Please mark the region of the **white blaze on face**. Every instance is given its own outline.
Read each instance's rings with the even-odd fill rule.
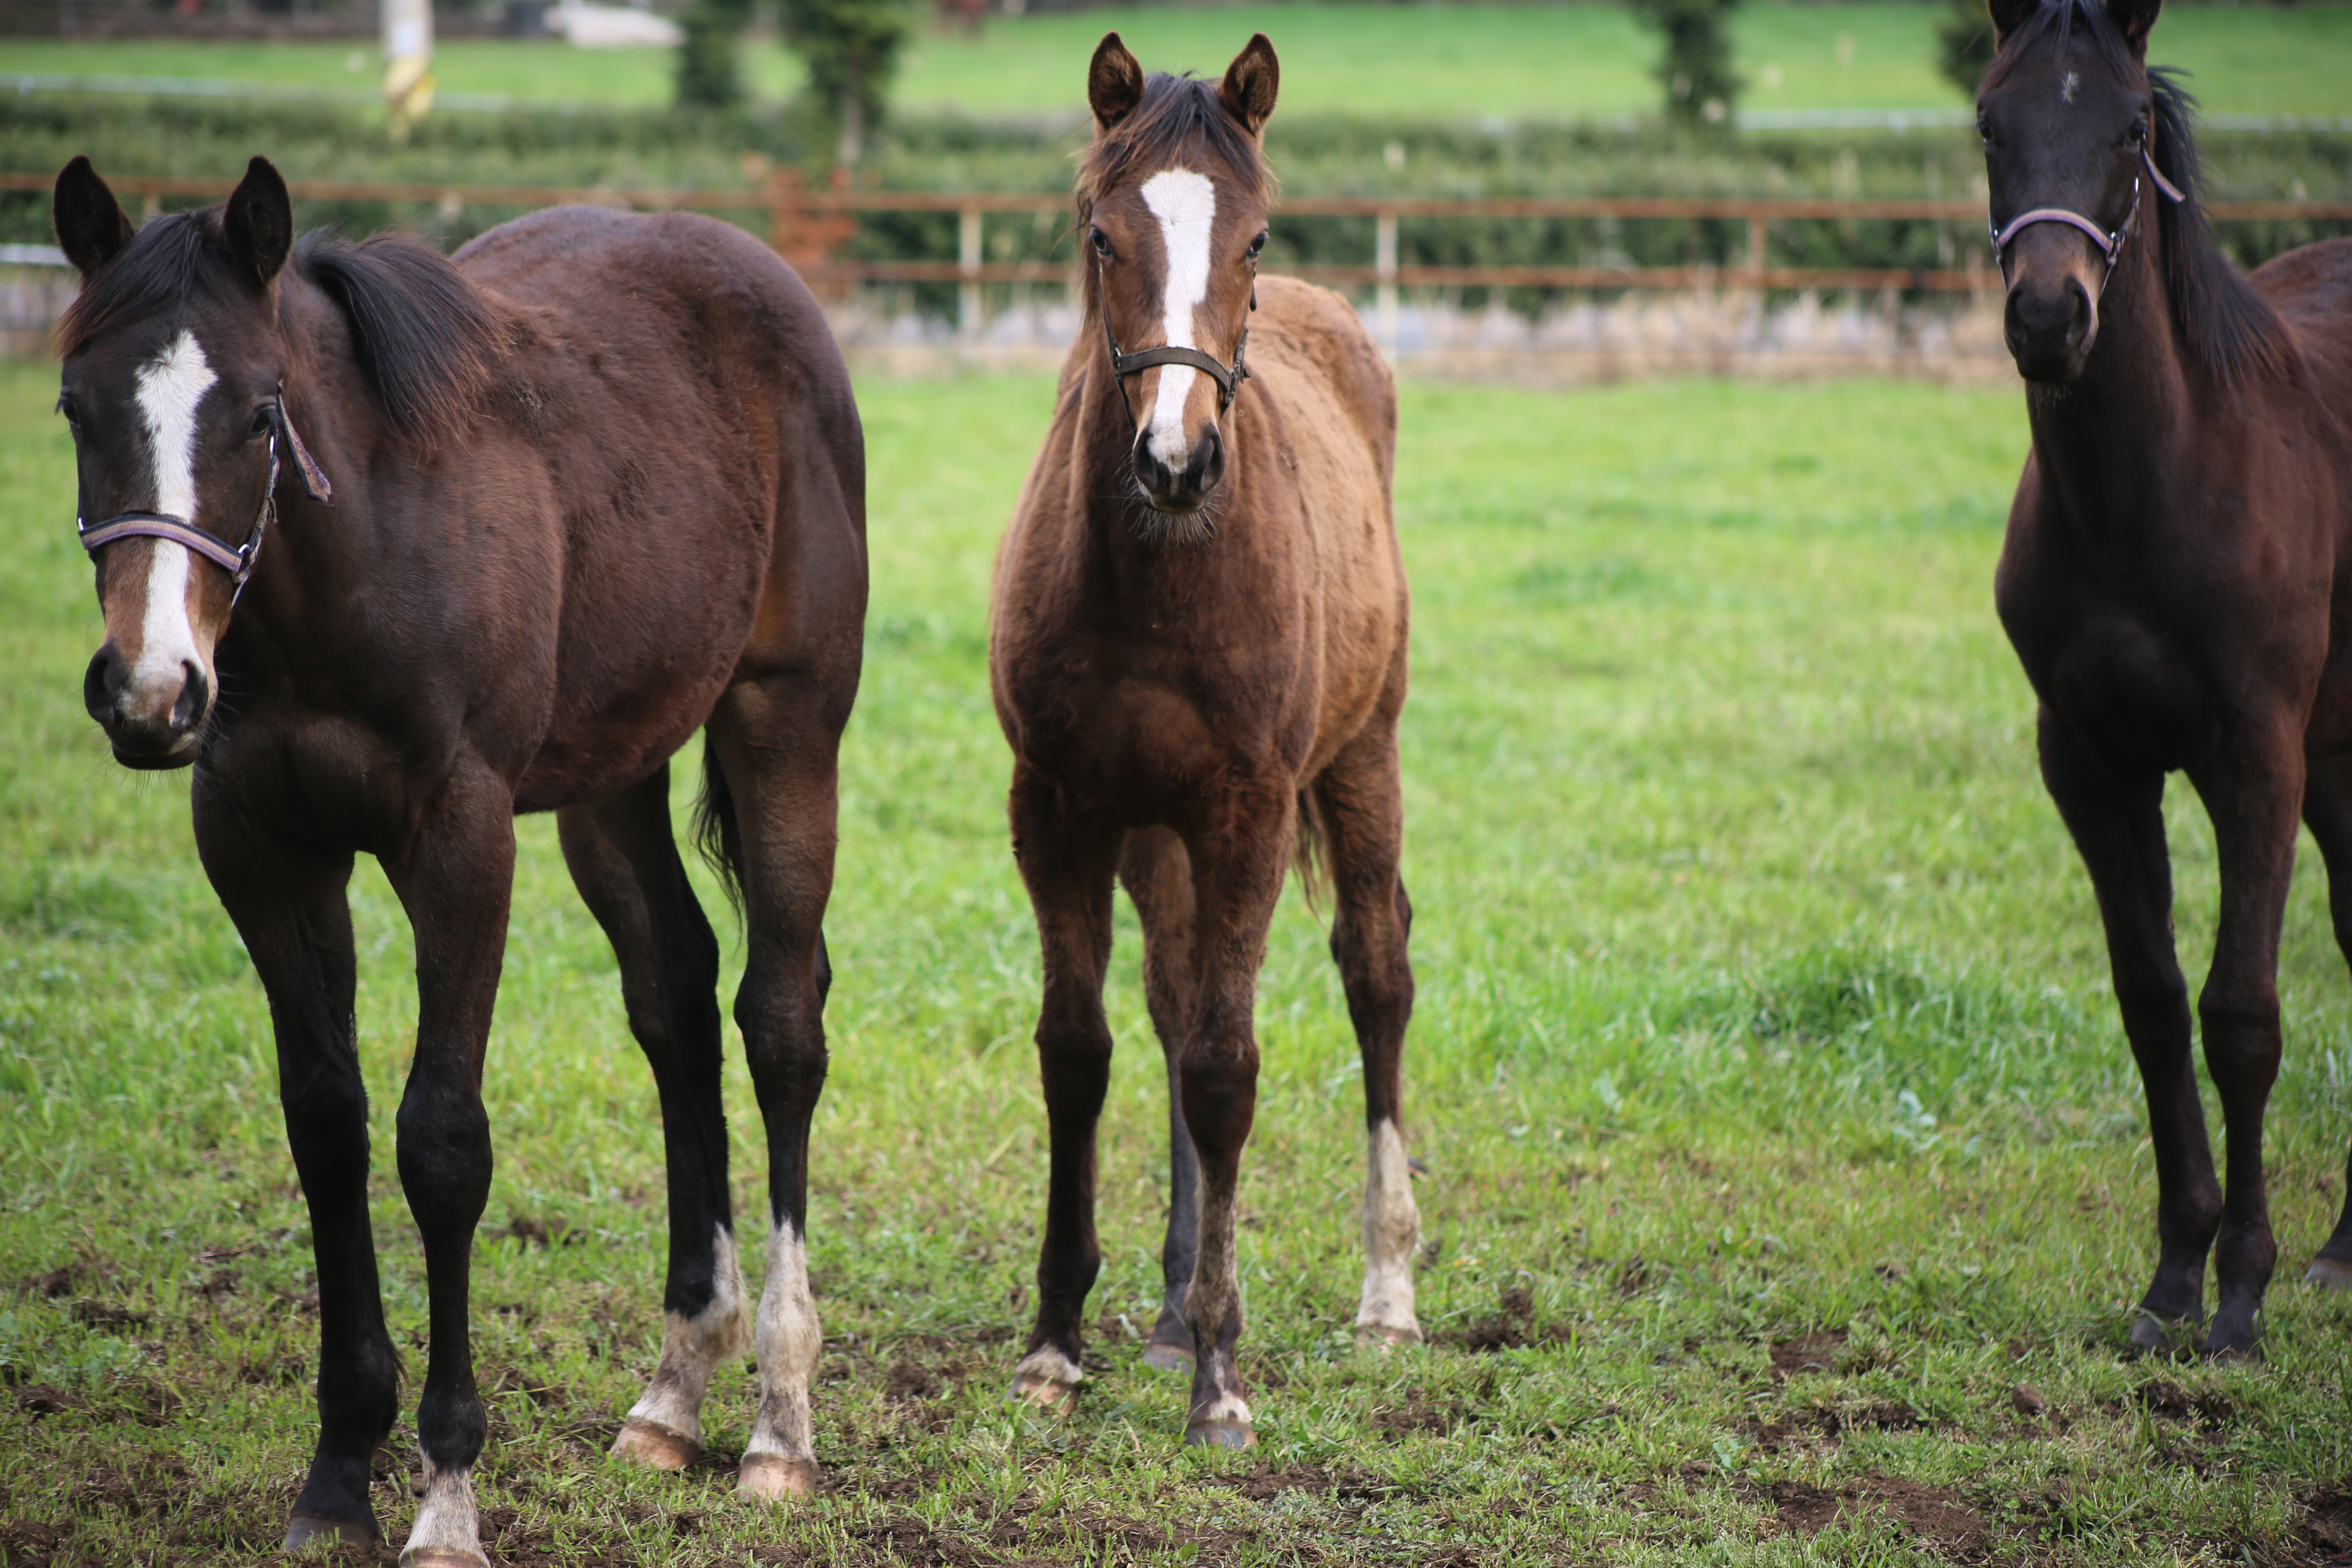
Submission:
[[[1211,247],[1216,211],[1215,189],[1208,177],[1190,170],[1171,169],[1154,174],[1140,186],[1141,196],[1160,225],[1168,267],[1163,299],[1165,344],[1196,349],[1193,313],[1207,295]],[[1184,405],[1199,372],[1185,366],[1161,366],[1147,442],[1153,457],[1171,470],[1181,470],[1190,454],[1184,425]]]
[[[194,473],[197,410],[205,394],[218,381],[193,332],[184,330],[156,358],[138,370],[136,397],[148,438],[155,511],[194,525],[197,522],[197,500]],[[139,655],[117,700],[126,716],[177,697],[187,664],[204,665],[188,614],[191,555],[185,547],[171,541],[152,540]]]

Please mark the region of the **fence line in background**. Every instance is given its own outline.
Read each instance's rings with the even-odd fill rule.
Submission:
[[[1979,201],[1938,199],[1697,197],[1449,197],[1346,195],[1287,197],[1278,210],[1288,216],[1371,217],[1375,249],[1370,265],[1308,264],[1268,268],[1330,285],[1373,286],[1377,328],[1384,343],[1394,344],[1400,288],[1528,288],[1572,290],[1746,289],[1774,290],[1886,290],[1977,293],[1994,285],[1982,246],[1967,246],[1968,266],[1955,269],[1775,268],[1769,261],[1769,226],[1781,222],[1894,220],[1984,223],[1987,210]],[[887,191],[804,187],[790,170],[756,187],[653,189],[319,181],[289,182],[293,196],[318,201],[432,204],[448,220],[470,205],[535,208],[575,202],[654,210],[760,211],[768,214],[771,243],[814,284],[957,283],[960,324],[968,333],[979,330],[984,283],[1076,283],[1074,261],[986,262],[982,227],[988,214],[1064,212],[1070,199],[1060,193]],[[1747,251],[1738,265],[1663,268],[1519,265],[1408,266],[1399,261],[1399,224],[1405,219],[1676,218],[1744,223]],[[857,213],[950,213],[959,216],[957,260],[836,260],[834,254],[856,230]],[[2352,202],[2212,202],[2206,211],[2216,221],[2352,221]],[[131,175],[110,180],[117,192],[140,198],[148,216],[159,213],[163,198],[222,198],[236,187],[233,178]],[[0,191],[48,191],[54,175],[0,173]]]

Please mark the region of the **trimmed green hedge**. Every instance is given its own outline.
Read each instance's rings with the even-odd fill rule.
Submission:
[[[294,177],[492,184],[721,186],[744,182],[747,161],[819,163],[826,142],[792,114],[556,113],[436,115],[399,148],[363,113],[310,107],[56,98],[0,99],[0,165],[43,172],[87,151],[105,174],[230,174],[258,151]],[[1664,132],[1532,123],[1492,127],[1299,115],[1274,122],[1268,149],[1287,191],[1303,194],[1972,196],[1982,194],[1981,158],[1966,131],[1756,133],[1692,142]],[[1406,264],[1734,265],[1745,251],[1742,225],[1684,220],[1406,221],[1400,240]],[[1085,127],[938,119],[900,121],[879,142],[863,177],[890,188],[1065,190]],[[2204,139],[2210,193],[2218,197],[2352,200],[2352,136],[2210,132]],[[1930,268],[1961,265],[1982,232],[1971,223],[1790,223],[1773,233],[1775,263],[1814,267]],[[360,230],[404,226],[452,246],[515,214],[469,205],[452,217],[431,205],[303,203],[300,221]],[[1368,263],[1372,252],[1371,220],[1277,217],[1272,253],[1277,260]],[[873,215],[847,250],[863,257],[953,258],[956,219],[943,215]],[[1066,221],[1057,215],[992,218],[987,232],[992,260],[1069,255]],[[2228,225],[2223,238],[2242,266],[2352,225]],[[47,235],[47,198],[20,193],[0,204],[0,240],[37,240]],[[925,301],[944,308],[952,290],[925,290]]]

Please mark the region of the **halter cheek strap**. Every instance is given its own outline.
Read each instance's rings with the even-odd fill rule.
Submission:
[[[282,382],[278,399],[269,405],[270,425],[268,477],[261,503],[246,540],[234,548],[185,518],[158,512],[134,511],[121,513],[92,526],[78,519],[77,531],[83,548],[93,555],[107,545],[129,538],[148,537],[178,543],[230,574],[233,584],[232,605],[234,608],[252,574],[268,524],[276,520],[276,489],[280,473],[278,444],[281,436],[294,458],[306,492],[312,500],[331,505],[331,484],[307,449],[284,409]]]
[[[1109,327],[1107,307],[1101,311],[1105,338],[1116,380],[1120,382],[1149,368],[1164,365],[1180,365],[1193,368],[1211,377],[1220,387],[1219,416],[1221,419],[1231,406],[1239,385],[1251,375],[1244,362],[1249,328],[1244,323],[1231,367],[1199,349],[1168,344],[1129,353],[1121,351]],[[1249,308],[1254,313],[1257,303],[1253,279]],[[1097,262],[1098,301],[1104,300]]]
[[[2136,228],[2141,189],[2139,174],[2135,172],[2131,202],[2122,223],[2111,231],[2103,227],[2092,218],[2068,208],[2037,207],[2017,215],[2005,225],[1989,224],[1990,241],[1997,266],[2005,265],[2005,250],[2018,234],[2032,225],[2057,222],[2083,231],[2100,249],[2106,266],[2100,283],[2101,295],[2112,276],[2125,244]],[[2176,203],[2186,201],[2185,194],[2162,174],[2153,162],[2150,142],[2144,138],[2138,152],[2146,174],[2163,195]]]

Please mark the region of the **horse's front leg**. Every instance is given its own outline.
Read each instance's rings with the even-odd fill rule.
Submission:
[[[398,1364],[384,1324],[367,1200],[369,1154],[366,1099],[353,1037],[355,963],[346,890],[352,858],[276,837],[236,811],[200,769],[193,794],[196,841],[206,870],[250,955],[270,1002],[289,1142],[310,1213],[319,1289],[321,1341],[317,1394],[320,1424],[317,1447],[283,1539],[289,1552],[321,1539],[372,1542],[381,1538],[370,1500],[371,1461],[396,1416]]]
[[[1038,926],[1043,975],[1041,1009],[1035,1037],[1049,1126],[1050,1159],[1046,1215],[1036,1274],[1039,1302],[1025,1353],[1016,1366],[1011,1394],[1056,1415],[1073,1411],[1082,1380],[1083,1305],[1099,1270],[1100,1254],[1096,1227],[1097,1128],[1108,1085],[1113,1044],[1101,996],[1111,947],[1111,890],[1124,834],[1100,824],[1074,820],[1057,809],[1054,786],[1018,765],[1009,804],[1014,851]]]
[[[2158,1183],[2158,1259],[2133,1330],[2133,1340],[2146,1349],[2164,1348],[2179,1326],[2202,1323],[2205,1260],[2220,1221],[2221,1204],[2190,1055],[2191,1029],[2186,985],[2178,963],[2171,924],[2172,887],[2161,809],[2164,774],[2153,769],[2124,777],[2112,773],[2045,708],[2039,719],[2039,750],[2042,776],[2090,875],[2101,914],[2123,1026],[2143,1079]]]
[[[2277,1256],[2269,1219],[2263,1157],[2266,1100],[2277,1076],[2282,1049],[2276,973],[2279,943],[2291,879],[2306,772],[2299,725],[2291,725],[2273,720],[2226,738],[2213,758],[2190,774],[2214,824],[2221,897],[2213,963],[2198,1002],[2207,1068],[2222,1107],[2227,1142],[2225,1198],[2214,1253],[2218,1305],[2205,1348],[2218,1356],[2251,1353],[2259,1342],[2258,1311]]]
[[[1129,835],[1118,874],[1137,910],[1144,939],[1143,977],[1149,1010],[1160,1041],[1169,1091],[1170,1197],[1162,1252],[1163,1296],[1143,1354],[1147,1364],[1165,1370],[1191,1370],[1194,1362],[1192,1335],[1183,1309],[1192,1273],[1198,1237],[1198,1161],[1191,1134],[1182,1117],[1180,1053],[1194,1016],[1196,993],[1192,952],[1197,913],[1190,858],[1181,839],[1167,827],[1153,827]]]
[[[444,784],[438,808],[411,843],[383,864],[411,921],[415,940],[419,1007],[415,1053],[396,1121],[399,1173],[422,1238],[427,1273],[429,1362],[416,1418],[426,1489],[401,1563],[404,1568],[488,1568],[479,1543],[471,1472],[487,1438],[486,1412],[475,1383],[468,1316],[470,1260],[476,1229],[487,1201],[493,1164],[489,1129],[481,1097],[482,1066],[503,957],[514,858],[511,796],[499,779],[478,773],[459,774]]]
[[[1220,829],[1187,841],[1196,875],[1196,1012],[1181,1052],[1180,1074],[1184,1120],[1192,1135],[1200,1169],[1199,1223],[1196,1257],[1186,1304],[1196,1356],[1185,1439],[1189,1445],[1246,1448],[1255,1442],[1251,1412],[1237,1365],[1237,1344],[1244,1323],[1235,1247],[1240,1159],[1254,1122],[1259,1054],[1254,1033],[1255,993],[1269,926],[1288,865],[1295,826],[1296,794],[1286,779],[1244,795]]]
[[[2332,921],[2337,944],[2347,962],[2352,962],[2352,757],[2338,757],[2308,764],[2304,815],[2326,864]],[[2347,1159],[2346,1196],[2335,1229],[2318,1251],[2304,1278],[2308,1285],[2340,1290],[2352,1290],[2352,1159]]]

